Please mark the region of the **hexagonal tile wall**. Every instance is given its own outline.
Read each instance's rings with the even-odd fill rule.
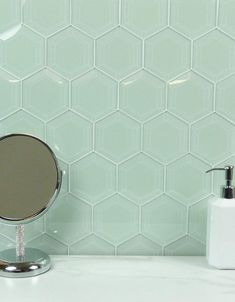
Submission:
[[[165,245],[171,242],[186,233],[187,227],[186,228],[187,212],[186,207],[180,204],[176,201],[166,195],[162,195],[162,196],[158,198],[143,206],[142,211],[142,231],[144,235],[151,239],[160,244]]]
[[[122,28],[116,28],[108,33],[97,40],[96,65],[97,67],[111,75],[116,79],[120,79],[124,77],[133,72],[141,67],[142,59],[142,41]]]
[[[70,79],[75,77],[85,72],[93,67],[93,40],[89,37],[73,27],[70,27],[54,35],[48,39],[48,65],[53,69],[62,75]]]
[[[19,24],[20,24],[21,20],[20,21],[21,13],[21,8],[20,1],[18,0],[1,0],[0,6],[0,10],[4,12],[5,13],[1,14],[0,23],[0,35],[5,33],[6,32],[10,29],[13,28]]]
[[[101,118],[111,112],[116,110],[117,104],[117,83],[113,80],[107,76],[100,72],[96,70],[92,70],[83,76],[78,78],[72,82],[72,107],[74,110],[83,114],[92,120],[96,120]]]
[[[115,161],[119,162],[132,155],[140,150],[140,125],[135,121],[118,112],[104,119],[96,124],[96,150],[102,154]]]
[[[226,0],[220,0],[219,5],[220,5],[219,10],[220,8],[220,15],[219,13],[218,23],[219,27],[232,36],[235,37],[235,22],[233,12],[235,8],[235,4],[234,1]]]
[[[32,0],[28,0],[24,2],[23,8],[24,18],[24,23],[36,30],[42,34],[46,35],[46,36],[55,32],[69,24],[70,20],[70,10],[69,1],[65,0],[49,0],[51,1],[44,0],[36,1]],[[45,6],[48,8],[45,10]]]
[[[23,82],[23,107],[35,115],[46,121],[67,110],[69,102],[69,97],[68,82],[61,77],[48,70],[45,69],[28,78]]]
[[[80,255],[114,255],[115,253],[115,249],[113,245],[102,239],[97,236],[93,235],[91,235],[87,237],[74,244],[69,247],[69,254],[71,255],[75,255],[79,254]]]
[[[234,125],[222,118],[215,114],[213,114],[195,123],[192,127],[192,133],[191,146],[192,152],[213,165],[220,161],[227,157],[231,156],[235,147],[235,129]]]
[[[27,247],[30,247],[37,248],[44,251],[45,252],[50,255],[56,255],[67,254],[68,252],[68,247],[64,244],[47,235],[48,234],[42,234],[42,235],[34,239],[27,243]]]
[[[0,131],[1,135],[5,135],[15,133],[25,133],[33,135],[38,137],[42,139],[44,138],[44,124],[40,120],[25,112],[21,110],[11,115],[5,119],[1,121],[1,126]]]
[[[220,194],[220,185],[224,183],[224,174],[217,173],[213,176],[203,174],[211,165],[218,167],[235,163],[235,88],[235,25],[233,0],[47,0],[0,0],[0,136],[16,132],[27,133],[46,140],[57,156],[63,173],[63,183],[57,202],[44,219],[26,227],[26,239],[29,245],[41,248],[53,254],[158,255],[205,255],[205,238],[206,204],[209,197]],[[0,226],[0,238],[6,246],[14,241],[14,228]]]
[[[144,121],[149,118],[157,114],[162,112],[165,108],[165,86],[164,82],[147,72],[143,70],[127,78],[120,83],[120,93],[119,97],[120,101],[120,109],[125,112],[129,114],[140,121]]]
[[[189,72],[169,82],[168,91],[168,107],[169,111],[181,117],[187,121],[192,122],[207,114],[212,112],[214,103],[213,84],[205,79],[198,75],[193,72]]]
[[[20,108],[20,99],[21,93],[20,80],[6,72],[0,70],[0,100],[1,98],[0,107],[0,118],[3,118],[7,116],[15,111]]]
[[[119,167],[119,180],[118,182],[119,186],[118,191],[137,203],[140,204],[152,199],[163,191],[164,181],[164,175],[163,166],[153,160],[145,155],[141,154],[135,156],[123,163]]]
[[[89,0],[72,0],[72,24],[80,28],[88,33],[93,36],[97,36],[105,32],[118,24],[119,18],[118,14],[119,4],[119,0],[101,0],[97,1]]]
[[[51,209],[46,216],[46,229],[48,234],[52,237],[67,244],[71,244],[77,241],[87,235],[91,232],[91,208],[89,205],[82,201],[69,194],[67,194],[56,201]]]
[[[196,158],[191,155],[186,155],[186,156],[169,165],[167,168],[166,192],[174,198],[178,200],[186,205],[192,204],[192,203],[205,197],[210,194],[211,190],[211,176],[206,174],[205,172],[210,169],[210,166]]]
[[[129,240],[118,246],[117,253],[117,255],[129,255],[144,256],[148,255],[149,256],[158,256],[162,255],[162,250],[161,246],[148,239],[141,235],[139,235]]]
[[[189,212],[189,234],[199,240],[205,243],[206,242],[207,226],[207,217],[208,201],[211,200],[212,196],[208,197],[210,198],[206,198],[196,203],[190,207]]]
[[[192,1],[184,0],[171,0],[171,26],[183,33],[189,37],[194,38],[206,32],[215,26],[216,22],[216,6],[217,0],[190,0]]]
[[[115,192],[116,186],[116,178],[115,165],[98,155],[94,153],[81,160],[71,166],[71,192],[79,197],[84,199],[90,202],[95,203],[111,195]]]
[[[144,126],[144,145],[143,150],[147,153],[159,160],[165,163],[169,162],[173,160],[182,155],[188,151],[188,126],[177,118],[173,116],[168,113],[164,113],[148,122]]]
[[[122,0],[122,20],[121,24],[127,28],[131,30],[138,35],[145,37],[163,28],[167,25],[167,12],[168,8],[167,1],[163,0],[158,1],[152,0]],[[143,13],[144,11],[148,18],[143,18]]]
[[[229,77],[222,81],[218,83],[217,87],[216,100],[216,108],[217,112],[226,117],[230,119],[234,122],[235,122],[235,104],[234,100],[235,88],[235,75]]]
[[[230,74],[235,71],[235,41],[228,37],[218,30],[214,30],[195,41],[194,48],[194,62],[193,67],[199,72],[206,77],[212,80],[217,81]]]
[[[128,200],[120,195],[116,194],[95,206],[94,211],[94,229],[95,233],[105,239],[114,244],[117,244],[122,242],[137,234],[139,229],[139,216],[138,207]],[[112,220],[112,224],[108,223]]]
[[[205,245],[198,241],[194,239],[189,236],[186,236],[168,245],[165,249],[164,254],[167,256],[178,256],[182,255],[189,256],[205,256],[206,252],[206,250]]]
[[[0,65],[17,76],[22,77],[26,76],[31,73],[43,67],[44,63],[44,39],[40,36],[24,26],[19,25],[19,27],[14,31],[1,40],[0,47]]]
[[[145,45],[145,66],[154,73],[167,80],[171,79],[181,73],[190,69],[190,41],[185,38],[178,33],[170,29],[166,29],[155,35],[146,40]]]
[[[86,120],[72,112],[68,112],[56,118],[47,124],[47,141],[51,146],[54,150],[58,157],[66,161],[70,162],[75,160],[92,150],[92,124]]]

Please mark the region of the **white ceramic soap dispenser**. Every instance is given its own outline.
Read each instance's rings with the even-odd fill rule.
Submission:
[[[210,265],[219,269],[235,269],[235,189],[232,185],[233,173],[234,166],[226,166],[223,168],[215,168],[208,171],[206,173],[217,170],[221,171],[225,171],[225,175],[226,183],[221,189],[221,198],[214,198],[209,201],[208,210],[207,233],[207,258],[209,265]]]

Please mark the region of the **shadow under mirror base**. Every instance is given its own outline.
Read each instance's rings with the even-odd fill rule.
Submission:
[[[25,257],[21,259],[17,258],[15,249],[8,249],[0,252],[0,276],[14,278],[19,278],[36,276],[40,274],[44,273],[50,269],[51,265],[50,257],[47,254],[40,250],[32,248],[25,248]]]

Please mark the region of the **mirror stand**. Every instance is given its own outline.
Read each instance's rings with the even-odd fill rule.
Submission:
[[[16,225],[16,249],[12,248],[13,249],[8,249],[0,252],[0,276],[9,277],[29,277],[38,275],[44,273],[50,269],[51,263],[49,256],[47,254],[40,250],[32,248],[25,248],[24,235],[24,225]]]

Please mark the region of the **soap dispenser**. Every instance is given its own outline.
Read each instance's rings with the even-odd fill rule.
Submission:
[[[219,269],[235,269],[235,189],[232,185],[233,173],[234,166],[226,166],[223,168],[215,168],[207,171],[206,173],[213,171],[225,171],[225,176],[226,184],[221,187],[221,194],[220,198],[216,197],[210,200],[208,206],[207,234],[207,258],[209,265]]]

